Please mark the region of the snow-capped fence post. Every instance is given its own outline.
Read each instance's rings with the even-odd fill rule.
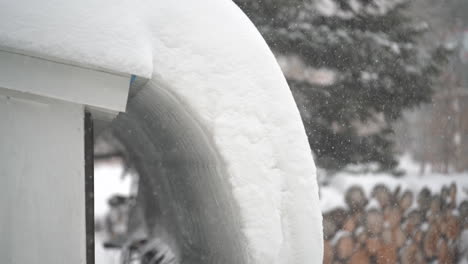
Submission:
[[[111,120],[119,111],[125,111],[130,81],[130,75],[107,72],[102,69],[93,69],[51,58],[40,58],[30,54],[0,47],[0,178],[0,263],[24,263],[75,264],[94,263],[94,253],[91,247],[86,248],[87,241],[86,237],[93,236],[92,230],[93,219],[86,219],[85,192],[85,172],[92,182],[92,156],[85,161],[85,153],[92,154],[92,142],[93,134],[87,133],[85,141],[85,130],[95,121],[98,127]],[[85,126],[85,116],[88,111],[93,117],[89,115]],[[87,203],[92,205],[92,197],[88,197]]]

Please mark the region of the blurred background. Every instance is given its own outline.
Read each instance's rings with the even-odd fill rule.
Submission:
[[[301,114],[318,170],[321,203],[324,219],[325,263],[468,263],[468,0],[234,0],[255,24],[273,51],[287,79]],[[123,152],[108,148],[113,136],[104,134],[95,145],[96,167],[95,171],[96,263],[118,263],[119,250],[104,249],[103,242],[125,240],[128,212],[134,198],[137,179]]]

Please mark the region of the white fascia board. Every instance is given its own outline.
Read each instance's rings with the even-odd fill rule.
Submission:
[[[32,94],[88,106],[93,109],[101,109],[105,111],[117,113],[125,111],[132,76],[128,74],[113,73],[105,71],[88,68],[57,61],[36,57],[14,52],[10,50],[5,50],[0,47],[0,88],[3,88],[19,92]]]

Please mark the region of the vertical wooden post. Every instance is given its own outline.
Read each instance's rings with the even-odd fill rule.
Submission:
[[[90,112],[85,112],[84,125],[85,136],[84,140],[85,144],[85,151],[84,149],[85,157],[85,191],[86,233],[86,264],[95,264],[95,248],[94,231],[95,233],[94,224],[94,130],[92,117]]]

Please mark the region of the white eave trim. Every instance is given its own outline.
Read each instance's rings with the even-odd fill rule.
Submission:
[[[83,105],[112,112],[125,112],[131,79],[131,75],[116,73],[87,68],[66,63],[45,59],[5,50],[0,47],[0,88],[51,98]]]

